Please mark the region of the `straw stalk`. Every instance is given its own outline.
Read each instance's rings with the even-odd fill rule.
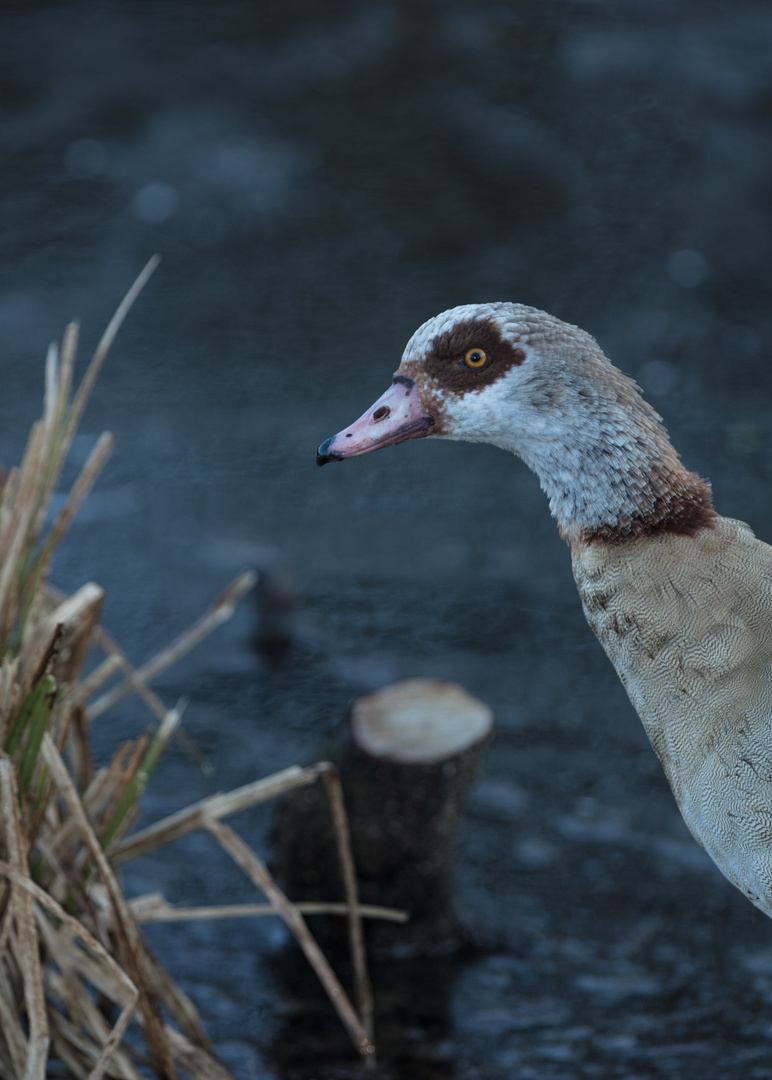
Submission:
[[[72,388],[79,329],[68,325],[60,349],[52,344],[46,360],[43,416],[33,425],[21,464],[0,476],[0,1076],[42,1080],[55,1062],[58,1075],[92,1079],[140,1080],[148,1064],[159,1078],[174,1080],[179,1066],[191,1077],[227,1080],[228,1073],[216,1061],[193,1004],[147,950],[138,927],[142,921],[278,915],[285,920],[315,968],[360,1054],[373,1055],[370,994],[362,943],[361,916],[403,918],[399,912],[359,906],[340,787],[333,766],[295,767],[194,805],[130,836],[142,792],[171,737],[181,737],[181,707],[167,709],[148,683],[227,618],[256,579],[253,573],[240,574],[187,634],[136,671],[99,623],[104,593],[93,581],[65,597],[48,582],[53,553],[110,454],[113,438],[106,432],[96,443],[61,510],[49,524],[49,506],[94,381],[122,321],[157,263],[154,258],[135,282],[110,323],[76,391]],[[355,977],[356,1009],[308,931],[301,908],[285,898],[259,857],[222,819],[280,793],[321,780],[327,791],[335,825],[347,903],[310,906],[347,917]],[[176,909],[158,895],[126,900],[115,870],[120,864],[196,830],[203,829],[230,854],[267,900],[268,904]],[[147,732],[117,748],[108,764],[96,770],[90,754],[89,725],[127,693],[139,696],[156,720]],[[137,1020],[147,1055],[137,1058],[138,1038],[124,1039],[130,1021]],[[103,655],[86,675],[85,666],[90,650]]]

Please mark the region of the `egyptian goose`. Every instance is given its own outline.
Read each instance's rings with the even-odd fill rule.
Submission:
[[[636,384],[611,364],[590,334],[533,308],[509,302],[458,306],[424,323],[411,338],[390,387],[357,422],[321,444],[316,459],[320,465],[423,436],[490,443],[517,454],[537,474],[560,531],[570,545],[574,574],[586,617],[616,669],[660,759],[687,826],[729,880],[772,917],[772,548],[758,540],[746,524],[716,514],[709,485],[682,465],[658,415],[642,397]]]

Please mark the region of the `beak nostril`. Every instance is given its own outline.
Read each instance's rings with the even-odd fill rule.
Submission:
[[[390,410],[389,406],[384,405],[379,408],[373,413],[372,418],[373,422],[378,422],[386,418],[390,415]]]
[[[353,434],[354,433],[348,432],[350,433],[346,433],[345,437],[347,438],[351,438]]]

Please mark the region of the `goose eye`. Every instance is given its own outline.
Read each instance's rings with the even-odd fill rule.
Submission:
[[[486,351],[480,348],[473,348],[466,351],[464,355],[464,364],[471,369],[478,369],[482,367],[487,363],[488,355]]]

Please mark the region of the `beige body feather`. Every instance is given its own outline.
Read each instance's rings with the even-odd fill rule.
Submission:
[[[665,534],[622,544],[591,544],[573,549],[573,568],[585,614],[617,671],[657,753],[689,829],[728,878],[768,915],[772,916],[772,547],[757,539],[746,524],[717,517],[715,526],[690,537]]]

